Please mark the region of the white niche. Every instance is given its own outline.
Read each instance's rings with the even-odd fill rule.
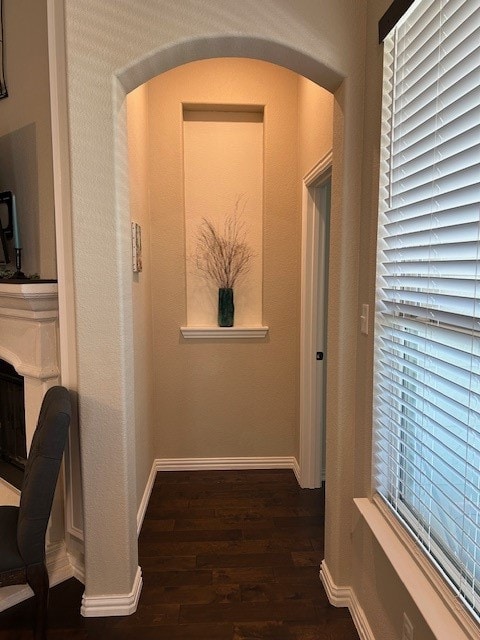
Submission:
[[[262,335],[266,335],[266,327],[262,327],[263,224],[264,140],[263,106],[223,105],[183,105],[185,227],[187,264],[186,269],[187,327],[181,328],[184,337],[260,337],[253,329],[263,329]],[[203,218],[211,221],[221,230],[227,214],[232,214],[237,200],[244,221],[247,241],[255,255],[248,274],[240,280],[234,289],[235,319],[233,330],[217,330],[218,288],[198,275],[190,258],[195,254],[196,235]]]

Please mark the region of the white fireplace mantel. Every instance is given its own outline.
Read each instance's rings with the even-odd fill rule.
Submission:
[[[6,282],[0,282],[0,315],[5,316],[28,318],[38,320],[55,318],[58,317],[58,286],[56,282],[32,282],[14,284]]]
[[[25,387],[25,407],[27,450],[30,445],[43,396],[48,388],[58,383],[59,371],[57,350],[58,334],[58,284],[53,282],[33,282],[23,283],[0,282],[0,358],[12,364],[18,373],[24,377]]]
[[[25,418],[27,453],[29,449],[43,399],[47,389],[59,383],[58,333],[58,291],[56,282],[35,281],[23,283],[11,283],[0,280],[0,358],[10,363],[24,379]],[[73,576],[73,571],[66,550],[65,541],[63,489],[59,488],[56,492],[46,539],[46,556],[51,585]],[[31,589],[27,586],[18,585],[3,588],[0,597],[0,612],[31,596]],[[19,505],[19,491],[4,480],[0,478],[0,504]]]

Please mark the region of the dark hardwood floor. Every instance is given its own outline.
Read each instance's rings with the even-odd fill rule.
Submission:
[[[284,470],[260,471],[207,471],[158,473],[139,540],[139,563],[142,568],[144,584],[137,612],[131,616],[114,618],[81,618],[79,610],[83,586],[73,579],[52,589],[49,610],[49,639],[130,640],[136,639],[197,640],[359,640],[348,610],[334,608],[329,604],[318,575],[323,553],[324,501],[322,490],[300,490],[293,472]],[[31,640],[31,600],[0,613],[0,640]]]

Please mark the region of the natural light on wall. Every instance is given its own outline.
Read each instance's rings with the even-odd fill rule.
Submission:
[[[377,275],[377,303],[375,349],[374,426],[374,471],[376,488],[450,584],[457,596],[478,620],[480,612],[480,105],[480,3],[467,0],[417,0],[384,42],[384,82]]]

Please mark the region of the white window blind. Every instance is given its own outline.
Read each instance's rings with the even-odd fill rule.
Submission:
[[[480,3],[475,0],[417,0],[384,42],[384,80],[377,277],[377,305],[375,339],[374,438],[374,471],[376,488],[449,582],[452,588],[478,620],[480,613]]]

